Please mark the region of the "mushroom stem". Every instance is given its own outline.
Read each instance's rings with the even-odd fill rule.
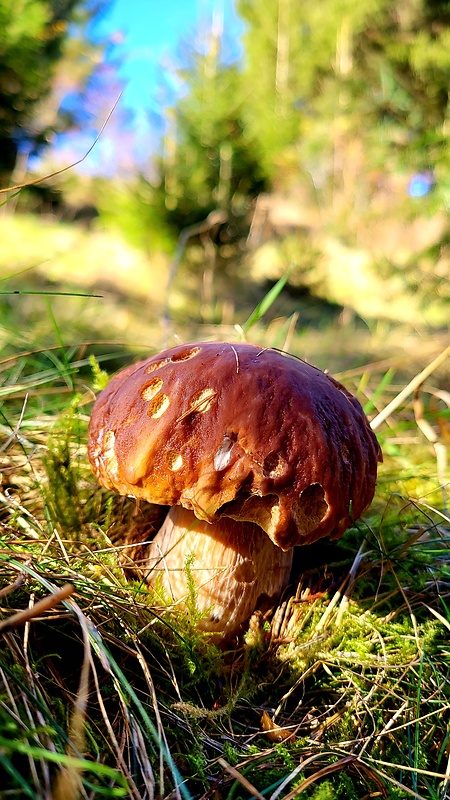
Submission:
[[[264,531],[254,523],[238,522],[225,517],[213,524],[197,519],[194,513],[179,506],[173,506],[149,548],[147,565],[149,569],[147,581],[156,591],[160,590],[174,602],[183,604],[189,594],[188,583],[188,573],[193,575],[196,586],[196,597],[197,609],[202,616],[197,624],[198,629],[215,633],[226,639],[235,635],[259,605],[273,602],[277,599],[288,582],[292,562],[293,550],[284,552],[272,542]],[[190,565],[188,560],[192,554],[193,559]]]

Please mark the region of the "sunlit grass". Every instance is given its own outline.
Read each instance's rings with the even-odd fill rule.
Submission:
[[[161,339],[161,314],[164,302],[167,277],[167,260],[157,255],[151,259],[122,240],[119,235],[100,229],[92,230],[31,215],[5,215],[0,215],[0,301],[2,309],[0,333],[0,347],[22,338],[23,349],[54,343],[54,330],[45,296],[36,296],[37,292],[47,292],[51,302],[51,308],[61,328],[65,344],[95,339],[148,345]],[[73,297],[61,296],[61,292],[71,293]]]
[[[105,341],[106,352],[124,347],[127,352],[139,353],[139,348],[158,349],[184,341],[199,339],[239,339],[255,308],[266,298],[270,288],[265,282],[254,282],[246,259],[215,259],[201,246],[193,246],[174,274],[168,297],[167,290],[171,266],[168,256],[150,256],[129,246],[116,234],[101,227],[90,229],[32,215],[3,213],[0,217],[0,302],[1,306],[0,347],[27,350],[46,347],[53,353],[56,340],[51,314],[56,318],[65,348],[94,340],[99,353]],[[445,331],[429,330],[414,317],[408,324],[359,316],[349,308],[327,303],[313,296],[298,294],[290,287],[278,295],[261,321],[252,324],[248,339],[267,346],[288,347],[297,355],[335,373],[376,362],[387,361],[387,366],[396,370],[397,379],[403,380],[445,345]],[[33,293],[41,291],[55,294],[40,297]],[[62,296],[61,292],[72,293],[72,297]]]
[[[448,396],[443,388],[449,362],[443,364],[376,429],[385,453],[373,506],[339,542],[297,550],[292,583],[278,607],[264,616],[256,613],[237,649],[219,650],[176,608],[155,606],[145,586],[124,574],[125,559],[118,540],[133,511],[133,502],[100,490],[90,471],[86,453],[87,427],[92,399],[104,380],[101,369],[111,372],[131,360],[131,347],[69,344],[54,306],[44,312],[49,335],[45,348],[30,348],[35,332],[20,327],[0,365],[0,475],[0,569],[3,648],[0,657],[0,784],[6,797],[61,798],[90,797],[175,798],[292,798],[298,794],[318,800],[372,797],[444,798],[450,781],[448,724],[450,707],[448,631],[450,627],[448,472],[444,457],[450,421]],[[403,375],[412,373],[408,356],[360,364],[360,351],[338,377],[358,396],[373,419],[404,387]],[[301,350],[303,338],[296,331],[297,318],[289,316],[260,320],[247,334],[262,344]],[[225,339],[229,329],[209,328],[210,335]],[[70,584],[65,600],[54,593]],[[47,609],[32,606],[49,596]],[[29,609],[26,617],[10,619],[14,613]],[[322,340],[326,345],[335,338],[328,330]],[[239,326],[232,336],[245,335]]]

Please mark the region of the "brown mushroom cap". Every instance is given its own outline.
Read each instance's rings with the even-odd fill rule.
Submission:
[[[286,354],[250,344],[199,343],[177,346],[118,372],[95,402],[90,424],[89,455],[94,473],[105,487],[161,505],[179,505],[192,510],[198,518],[213,523],[224,517],[257,523],[282,550],[312,542],[323,536],[338,537],[369,505],[373,497],[381,450],[358,401],[339,383],[315,367]]]

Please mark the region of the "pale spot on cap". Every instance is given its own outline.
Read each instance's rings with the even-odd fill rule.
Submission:
[[[103,441],[103,448],[101,458],[108,472],[114,476],[118,474],[118,464],[115,452],[115,432],[109,429],[104,436]]]
[[[214,467],[217,472],[221,471],[225,469],[229,463],[231,458],[231,450],[235,441],[227,435],[225,435],[222,443],[218,450],[215,454],[214,459]]]
[[[179,362],[186,361],[196,356],[201,350],[201,348],[196,346],[188,349],[179,353],[175,353],[171,356],[170,361],[174,363]]]
[[[158,377],[154,377],[151,381],[141,388],[140,393],[141,398],[145,401],[151,401],[160,390],[161,390],[163,383],[162,379]]]
[[[195,346],[181,351],[180,353],[175,353],[168,357],[151,362],[145,369],[145,373],[148,374],[169,364],[186,361],[196,356],[201,351],[201,347]]]
[[[178,471],[183,465],[183,459],[181,454],[175,451],[170,451],[166,454],[165,458],[169,469],[174,472]]]
[[[206,413],[210,408],[212,406],[213,400],[216,395],[216,391],[211,388],[206,388],[194,394],[191,399],[190,403],[189,412]]]
[[[144,372],[147,374],[149,374],[160,368],[166,364],[171,362],[169,358],[164,358],[166,359],[161,359],[150,363],[145,369]]]
[[[148,416],[154,419],[158,419],[163,415],[168,408],[170,404],[170,398],[165,394],[161,393],[156,395],[149,405],[147,411]]]

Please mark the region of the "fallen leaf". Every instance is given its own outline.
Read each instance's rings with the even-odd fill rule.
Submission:
[[[277,725],[266,711],[264,711],[261,717],[261,726],[270,741],[278,743],[288,740],[293,741],[295,740],[295,735],[291,729]]]

